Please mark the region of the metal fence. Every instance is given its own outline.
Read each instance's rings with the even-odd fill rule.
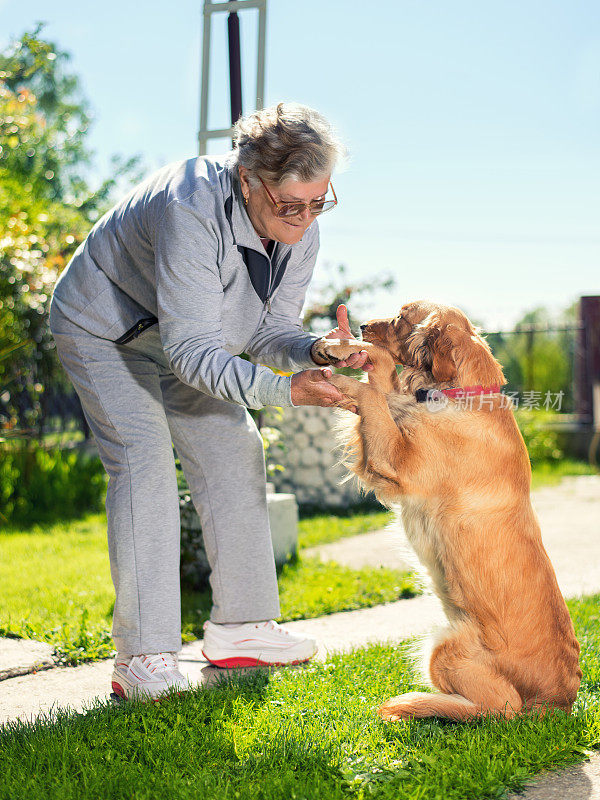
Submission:
[[[483,331],[484,335],[494,355],[501,364],[508,382],[503,392],[512,394],[516,404],[525,407],[571,413],[576,411],[577,364],[584,355],[585,348],[581,334],[586,332],[583,324],[574,322],[560,325],[538,323],[524,324],[510,330],[494,331]]]
[[[30,392],[24,391],[20,392],[13,390],[12,395],[16,405],[17,419],[10,419],[15,409],[9,411],[0,394],[0,419],[11,420],[11,424],[0,428],[0,437],[7,439],[42,439],[48,434],[72,434],[74,438],[87,440],[92,436],[78,396],[65,373],[64,380],[57,385],[46,386],[44,390],[32,397]],[[35,415],[36,423],[33,428],[29,420]],[[34,407],[39,404],[39,412]],[[58,369],[63,370],[59,364]]]

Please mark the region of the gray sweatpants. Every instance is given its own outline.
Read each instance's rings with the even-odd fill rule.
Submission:
[[[217,623],[265,620],[279,616],[278,592],[267,510],[264,453],[260,434],[246,408],[205,394],[181,382],[169,368],[156,324],[127,344],[120,345],[91,334],[71,322],[52,304],[49,322],[60,361],[74,384],[109,478],[106,502],[110,567],[116,594],[112,632],[116,647],[121,653],[136,654],[181,650],[181,613],[179,572],[180,550],[180,525],[176,474],[172,445],[176,448],[202,527],[207,555],[212,571],[210,578],[213,598],[212,621]]]

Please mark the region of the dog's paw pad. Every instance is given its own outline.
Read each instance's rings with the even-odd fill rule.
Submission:
[[[322,354],[323,356],[324,357],[328,359],[330,363],[335,364],[339,363],[342,359],[332,353],[329,350],[325,349]]]

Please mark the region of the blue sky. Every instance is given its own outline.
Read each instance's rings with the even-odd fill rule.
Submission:
[[[292,99],[314,106],[333,121],[352,154],[346,169],[333,178],[340,204],[321,220],[321,250],[314,282],[325,279],[327,264],[346,263],[350,279],[365,280],[379,271],[395,275],[396,290],[375,296],[365,312],[368,317],[393,313],[407,300],[429,298],[458,305],[489,328],[510,326],[525,309],[544,304],[558,311],[583,294],[600,294],[600,6],[596,0],[477,0],[385,0],[370,5],[356,0],[268,0],[266,103]],[[90,140],[96,151],[98,174],[106,174],[110,153],[142,153],[149,171],[169,161],[195,156],[198,124],[202,3],[179,0],[171,4],[106,0],[101,4],[0,0],[0,46],[39,20],[47,20],[46,34],[72,55],[72,69],[79,74],[96,117]],[[210,123],[217,128],[228,125],[228,82],[225,49],[225,14],[215,19]],[[245,106],[251,110],[254,90],[256,11],[240,14],[244,39]],[[225,141],[212,144],[212,153],[226,149]]]

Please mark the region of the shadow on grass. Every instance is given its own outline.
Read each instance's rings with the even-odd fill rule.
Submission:
[[[376,798],[382,800],[497,798],[522,787],[528,778],[544,769],[566,766],[584,758],[588,748],[597,746],[600,721],[597,695],[584,697],[571,718],[561,713],[506,720],[487,719],[467,724],[428,720],[384,724],[373,711],[382,700],[395,694],[420,688],[413,669],[413,643],[398,646],[374,645],[293,670],[257,670],[244,675],[226,673],[212,690],[198,689],[157,704],[128,703],[116,708],[102,704],[84,714],[59,712],[38,726],[18,725],[0,731],[0,797],[37,799],[146,798],[241,800]],[[597,660],[597,637],[588,648],[589,659]]]
[[[0,797],[27,796],[28,800],[111,797],[118,798],[209,798],[262,797],[263,782],[269,783],[269,797],[294,797],[305,780],[311,784],[310,797],[341,797],[334,786],[339,777],[332,769],[328,755],[319,744],[284,726],[269,742],[269,751],[250,750],[241,729],[242,716],[260,714],[272,674],[265,669],[242,673],[225,672],[213,678],[210,690],[199,688],[181,695],[172,694],[160,702],[102,702],[80,712],[60,710],[51,712],[34,723],[14,722],[0,728],[0,770],[3,776]]]

